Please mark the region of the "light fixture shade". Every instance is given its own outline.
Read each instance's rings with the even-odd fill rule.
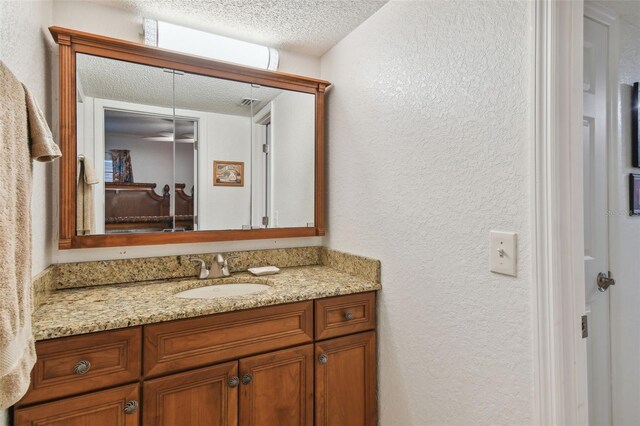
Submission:
[[[156,20],[145,18],[143,23],[144,33],[144,43],[148,45],[227,62],[274,71],[277,70],[279,59],[278,50],[252,43],[242,41]]]

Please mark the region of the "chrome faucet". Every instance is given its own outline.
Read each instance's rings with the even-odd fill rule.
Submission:
[[[225,258],[221,254],[217,254],[214,259],[215,262],[220,268],[223,276],[227,277],[230,276],[228,261],[230,259],[237,257],[232,255]]]
[[[201,279],[206,279],[209,275],[211,270],[207,269],[206,263],[205,261],[201,259],[196,258],[194,259],[189,259],[193,262],[199,263],[200,266],[198,278]]]

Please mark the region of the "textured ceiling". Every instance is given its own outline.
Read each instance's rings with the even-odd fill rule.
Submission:
[[[105,131],[107,139],[115,137],[124,138],[133,138],[138,139],[142,138],[151,141],[170,141],[174,140],[174,133],[176,141],[188,141],[193,142],[194,134],[194,122],[186,120],[175,120],[158,116],[120,111],[107,110],[105,113]]]
[[[171,108],[174,101],[174,86],[173,75],[158,68],[81,54],[77,55],[78,82],[84,96]],[[253,87],[249,84],[191,74],[175,75],[175,108],[243,116],[250,116],[280,94],[283,90],[266,87]],[[253,108],[239,104],[243,98],[256,99]]]
[[[640,1],[636,0],[631,1],[627,0],[623,1],[619,0],[602,0],[594,2],[588,2],[600,5],[613,10],[624,20],[636,26],[640,27]]]
[[[259,43],[272,47],[317,56],[323,54],[384,5],[389,0],[85,0],[127,10],[138,16],[153,18],[251,42]]]

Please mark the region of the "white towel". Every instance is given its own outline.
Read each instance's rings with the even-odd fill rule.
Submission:
[[[35,347],[31,327],[32,302],[31,295],[31,214],[30,210],[32,187],[31,160],[52,161],[61,155],[52,138],[51,132],[42,113],[33,97],[6,66],[0,60],[0,98],[2,102],[0,109],[0,187],[5,189],[0,200],[0,409],[6,408],[17,402],[27,391],[30,380],[30,372],[36,360]]]
[[[95,233],[95,219],[94,196],[93,185],[99,183],[96,173],[91,160],[84,156],[80,156],[78,160],[78,169],[76,215],[77,235],[90,235]]]

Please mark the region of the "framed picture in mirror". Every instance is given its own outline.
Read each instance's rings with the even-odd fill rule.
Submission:
[[[213,182],[214,186],[227,186],[244,187],[244,162],[224,161],[214,161],[214,178]]]
[[[629,179],[630,203],[630,209],[629,214],[632,216],[640,216],[640,174],[630,174]]]

